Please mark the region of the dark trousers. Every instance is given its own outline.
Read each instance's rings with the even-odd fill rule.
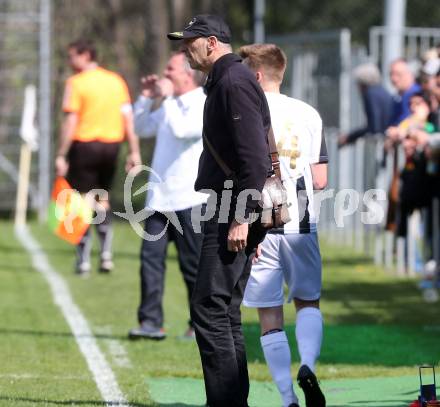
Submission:
[[[212,219],[204,223],[204,235],[198,274],[196,283],[191,301],[191,315],[194,325],[202,363],[208,406],[213,407],[246,407],[249,390],[249,382],[244,339],[242,334],[240,305],[242,301],[245,287],[248,279],[257,242],[252,243],[249,237],[247,250],[236,253],[227,250],[227,239],[229,224],[219,224],[217,215]]]
[[[158,212],[146,219],[144,228],[148,234],[158,236],[167,228],[162,237],[155,241],[143,240],[141,250],[141,266],[140,270],[141,282],[141,302],[138,309],[138,319],[140,323],[146,321],[158,328],[163,327],[163,308],[162,303],[164,288],[165,265],[168,242],[174,240],[177,249],[179,265],[187,288],[188,300],[191,298],[196,278],[202,240],[202,235],[194,232],[191,222],[191,208],[175,212],[183,231],[183,236],[171,222],[167,223],[167,217]]]

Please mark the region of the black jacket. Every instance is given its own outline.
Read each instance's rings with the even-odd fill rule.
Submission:
[[[242,190],[251,189],[261,192],[271,166],[267,136],[270,126],[270,111],[264,93],[250,69],[241,63],[241,58],[231,53],[223,56],[216,61],[208,77],[206,85],[207,98],[205,103],[203,125],[204,136],[208,138],[217,153],[235,174],[234,191],[237,196]],[[223,190],[226,175],[215,161],[204,141],[204,149],[200,158],[198,174],[195,184],[195,190],[210,189],[219,192]],[[258,201],[249,198],[246,205],[246,215],[254,210]]]

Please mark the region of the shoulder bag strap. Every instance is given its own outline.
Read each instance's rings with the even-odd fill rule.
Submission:
[[[281,179],[279,156],[275,140],[273,129],[271,124],[268,134],[268,139],[272,168],[276,176]],[[228,178],[233,176],[234,173],[225,162],[221,158],[208,139],[203,132],[203,138],[211,154],[217,163]]]
[[[281,180],[281,175],[279,157],[276,144],[272,125],[271,124],[268,134],[268,138],[270,153],[271,160],[272,164],[272,168],[276,176]]]
[[[205,142],[211,154],[217,163],[228,178],[232,178],[234,173],[224,161],[223,161],[206,136],[204,132],[203,134],[203,139]]]

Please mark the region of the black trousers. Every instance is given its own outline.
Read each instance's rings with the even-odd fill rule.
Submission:
[[[163,327],[163,308],[162,304],[164,288],[165,267],[167,248],[169,241],[174,240],[177,249],[179,265],[187,288],[188,300],[191,298],[195,284],[203,235],[194,232],[191,222],[191,208],[175,212],[183,231],[183,236],[171,222],[167,225],[168,218],[161,213],[156,212],[145,221],[144,229],[148,234],[157,236],[167,228],[162,237],[155,241],[143,240],[141,250],[141,266],[140,270],[141,284],[141,302],[138,309],[138,319],[140,323],[146,321],[158,328]]]
[[[218,214],[214,218],[204,223],[204,236],[198,274],[196,283],[191,301],[191,315],[194,325],[202,363],[208,406],[213,407],[243,407],[248,406],[247,401],[249,390],[249,381],[244,340],[242,332],[240,307],[251,268],[256,246],[264,236],[256,237],[251,231],[246,250],[236,253],[227,250],[227,239],[229,224],[218,224]]]

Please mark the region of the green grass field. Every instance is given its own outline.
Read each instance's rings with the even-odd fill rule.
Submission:
[[[324,286],[322,307],[326,325],[324,343],[317,372],[326,390],[329,406],[404,406],[416,396],[418,383],[417,366],[424,363],[437,364],[440,358],[440,306],[424,304],[414,281],[395,278],[376,268],[365,258],[346,249],[339,249],[323,244]],[[31,231],[47,255],[51,264],[67,281],[74,299],[87,319],[116,377],[122,391],[132,406],[201,406],[204,400],[200,362],[196,343],[183,341],[178,338],[186,329],[188,310],[182,279],[178,269],[174,247],[169,247],[165,302],[167,340],[162,342],[127,341],[126,332],[136,324],[136,309],[139,297],[139,260],[140,239],[125,223],[117,223],[115,234],[115,272],[108,276],[95,273],[88,279],[80,279],[73,274],[74,248],[52,236],[45,225],[32,224]],[[105,405],[67,324],[54,302],[48,285],[42,276],[33,269],[31,259],[15,238],[12,224],[2,221],[0,228],[0,406],[48,406],[67,405],[96,406]],[[280,400],[272,384],[259,344],[259,328],[255,311],[243,309],[243,318],[251,380],[251,407],[280,406]],[[292,345],[294,361],[291,371],[295,374],[299,364],[296,351]],[[294,345],[294,330],[292,322],[286,331]],[[287,321],[294,321],[293,306],[287,308]]]

